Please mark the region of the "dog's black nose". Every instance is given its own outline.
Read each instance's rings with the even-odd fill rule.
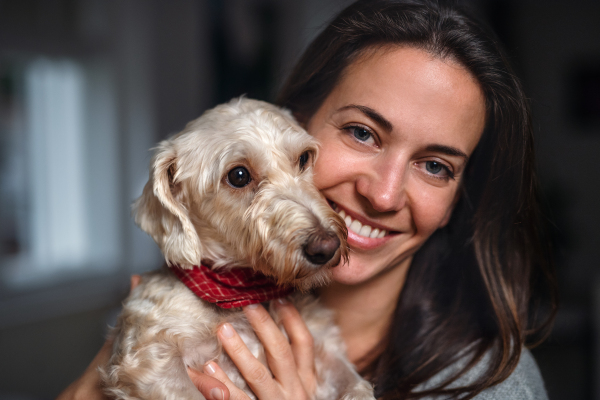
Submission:
[[[325,231],[321,231],[313,235],[312,234],[304,247],[304,253],[306,258],[312,263],[318,265],[323,265],[332,259],[340,245],[340,240],[336,235]]]

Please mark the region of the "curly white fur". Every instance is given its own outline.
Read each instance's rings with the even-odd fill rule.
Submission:
[[[295,122],[290,113],[265,102],[239,98],[208,111],[171,139],[161,142],[156,150],[148,184],[134,206],[135,220],[160,246],[168,265],[190,268],[203,262],[215,268],[235,266],[253,268],[276,279],[279,283],[292,284],[303,291],[328,282],[331,268],[347,257],[345,225],[312,184],[312,166],[318,151],[317,143]],[[209,360],[215,360],[235,384],[253,398],[256,398],[217,340],[216,328],[224,322],[230,322],[255,356],[266,366],[264,350],[240,309],[224,310],[199,299],[166,269],[147,274],[126,301],[113,333],[115,339],[113,353],[109,363],[101,372],[107,393],[119,399],[204,399],[188,378],[186,366],[199,369]],[[315,399],[374,399],[371,386],[356,373],[353,367],[344,357],[345,349],[332,315],[311,296],[298,294],[292,297],[314,337],[318,383]],[[341,244],[329,260],[321,264],[307,260],[305,247],[308,242],[324,235],[336,235]],[[240,166],[249,171],[252,180],[244,187],[234,187],[228,180],[228,172]],[[303,154],[311,154],[304,167],[300,161]]]

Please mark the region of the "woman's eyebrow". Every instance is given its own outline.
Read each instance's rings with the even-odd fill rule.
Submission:
[[[364,106],[351,104],[338,109],[338,112],[343,111],[349,109],[356,109],[358,110],[374,121],[379,125],[389,132],[393,130],[393,125],[386,119],[380,114],[376,111],[368,107]]]
[[[458,156],[464,158],[464,161],[467,162],[469,158],[465,153],[458,149],[454,147],[444,145],[436,144],[431,144],[426,147],[427,151],[443,153],[452,156]]]

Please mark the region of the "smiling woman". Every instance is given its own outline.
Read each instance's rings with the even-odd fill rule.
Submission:
[[[538,343],[547,333],[555,311],[556,290],[539,212],[529,107],[520,84],[507,63],[492,34],[463,11],[440,1],[358,1],[342,12],[309,46],[280,93],[279,104],[287,106],[322,146],[315,170],[315,182],[335,210],[343,216],[349,228],[350,261],[334,269],[334,282],[319,292],[322,301],[336,311],[350,359],[375,385],[377,397],[387,399],[444,396],[485,399],[546,398],[543,383],[525,345]]]

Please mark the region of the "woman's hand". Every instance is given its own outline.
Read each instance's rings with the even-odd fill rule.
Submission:
[[[224,348],[258,398],[262,400],[277,399],[309,399],[313,397],[316,387],[313,338],[295,307],[287,301],[278,301],[277,309],[289,338],[289,341],[279,329],[267,311],[260,305],[253,305],[243,308],[246,316],[264,346],[269,368],[265,366],[253,356],[240,337],[234,330],[230,324],[225,324],[219,329],[218,336]],[[208,363],[204,369],[204,374],[217,378],[225,384],[229,390],[231,400],[245,400],[249,397],[242,391],[232,384],[224,372],[214,363]]]
[[[110,357],[112,349],[112,340],[108,339],[105,343],[80,378],[67,387],[57,398],[57,400],[110,400],[101,387],[101,381],[98,367],[106,365]],[[229,400],[229,392],[227,386],[213,376],[199,374],[198,371],[188,370],[188,373],[194,384],[207,400]],[[139,284],[141,277],[138,275],[131,276],[131,291]]]

